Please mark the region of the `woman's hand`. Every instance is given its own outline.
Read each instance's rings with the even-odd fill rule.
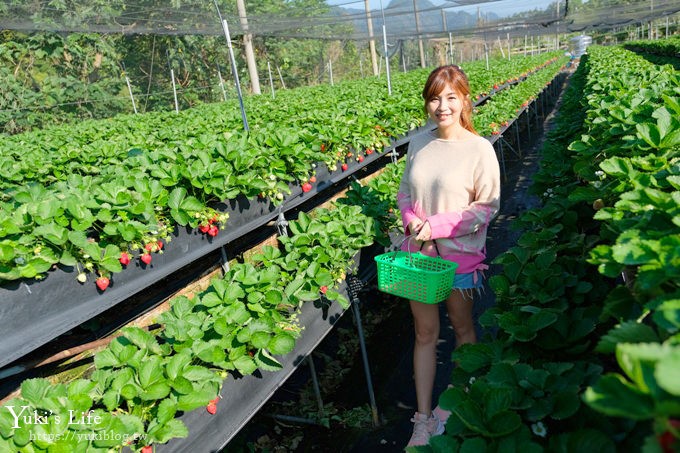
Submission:
[[[415,235],[419,233],[424,223],[423,221],[417,218],[415,218],[409,223],[408,228],[411,235]]]
[[[432,232],[429,222],[426,221],[420,225],[419,231],[415,239],[422,242],[431,240],[431,236]]]

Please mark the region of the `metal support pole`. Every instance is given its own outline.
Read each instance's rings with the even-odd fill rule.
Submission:
[[[219,68],[219,65],[217,65],[217,69],[219,81],[219,83],[223,97],[223,99],[226,103],[227,99],[227,96],[224,84],[224,81]]]
[[[242,92],[235,59],[232,45],[227,21],[223,18],[222,23],[223,29],[227,42],[229,52],[232,71],[235,81],[237,91],[244,129],[248,132],[249,128],[247,118],[243,101],[243,96]]]
[[[453,33],[449,32],[449,40],[450,58],[450,64],[454,65],[454,49],[452,41],[452,34]]]
[[[386,28],[384,23],[382,27],[383,33],[384,51],[385,55],[386,73],[387,80],[388,86],[388,95],[392,94],[391,80],[390,73],[389,60],[387,44],[386,32]]]
[[[270,62],[268,61],[267,60],[267,65],[269,78],[271,90],[272,97],[274,100],[275,96],[275,89],[274,87],[272,74]]]
[[[314,420],[306,418],[286,415],[276,414],[272,414],[271,417],[275,419],[287,422],[299,423],[303,424],[312,425],[321,425],[320,423]]]
[[[520,153],[516,150],[514,148],[510,143],[510,142],[505,139],[504,135],[500,135],[499,140],[497,141],[502,142],[501,145],[504,143],[518,158],[521,158],[521,153]]]
[[[331,86],[335,85],[334,84],[333,75],[332,63],[332,59],[329,58],[328,64],[329,72],[329,78]]]
[[[121,64],[123,75],[126,81],[126,83],[131,100],[133,108],[134,113],[137,114],[137,109],[135,101],[132,90],[130,81],[126,73],[126,68],[124,62],[121,61]]]
[[[317,375],[313,359],[311,353],[307,357],[307,361],[310,368],[310,372],[313,385],[314,392],[316,397],[319,410],[319,413],[322,414],[324,413],[324,408],[322,399]]]
[[[510,37],[508,32],[506,35],[508,50],[508,60],[510,60],[511,54],[511,42]]]
[[[220,249],[222,261],[222,265],[221,265],[223,273],[224,274],[228,273],[230,269],[230,267],[225,247],[221,245]]]
[[[500,156],[502,173],[503,173],[503,180],[507,182],[507,178],[505,160],[502,142],[499,139],[495,142],[498,143],[499,152]]]
[[[177,93],[175,81],[174,72],[168,50],[166,48],[166,57],[169,70],[170,70],[170,74],[173,92],[175,109],[176,113],[179,113],[178,101],[177,97]]]
[[[527,133],[528,137],[531,137],[531,129],[529,115],[529,107],[528,105],[524,112],[527,125]]]
[[[235,59],[230,35],[227,20],[222,18],[222,17],[216,0],[215,1],[215,6],[221,21],[223,30],[227,43],[229,53],[232,72],[235,81],[239,102],[242,118],[243,125],[245,130],[248,131],[249,129],[247,118],[243,101],[243,97],[240,83]]]
[[[279,66],[277,66],[277,70],[281,84],[283,89],[286,89],[285,83],[282,77],[282,74]]]
[[[497,36],[497,42],[499,46],[500,52],[501,50],[502,59],[505,59],[505,54],[502,43],[500,39],[500,36]]]
[[[176,87],[174,73],[174,71],[171,67],[170,72],[172,83],[174,99],[175,109],[176,113],[179,113],[179,108],[178,103],[177,92]]]
[[[383,45],[384,49],[386,69],[386,73],[388,86],[388,95],[392,95],[392,90],[391,83],[389,62],[388,49],[387,44],[386,29],[384,11],[382,4],[382,0],[380,2],[382,18]]]
[[[348,287],[348,293],[356,321],[357,329],[365,374],[371,409],[372,419],[374,427],[380,426],[380,422],[373,387],[369,365],[363,329],[361,320],[361,316],[359,307],[360,301],[357,294],[357,290],[352,288],[353,284],[361,284],[361,281],[356,277],[351,275],[347,277]]]
[[[127,75],[125,75],[125,78],[130,97],[131,99],[134,112],[136,114],[138,113],[135,101],[131,87],[131,84],[129,79]]]

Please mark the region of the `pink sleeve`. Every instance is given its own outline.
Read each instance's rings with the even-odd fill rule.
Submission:
[[[397,195],[397,202],[401,213],[402,221],[406,235],[410,234],[408,230],[408,226],[413,219],[418,218],[411,206],[410,196],[400,191]]]
[[[456,236],[456,233],[461,223],[462,217],[461,213],[457,212],[452,212],[448,213],[442,213],[433,215],[428,217],[427,220],[431,228],[431,239],[452,238]]]
[[[412,202],[409,182],[410,166],[410,159],[409,161],[410,154],[407,152],[406,160],[397,195],[397,202],[401,215],[404,230],[406,235],[409,235],[408,226],[413,219],[418,218],[414,211]],[[409,144],[409,152],[410,150],[411,142]]]
[[[427,218],[431,228],[431,239],[450,238],[471,234],[483,229],[487,228],[494,215],[495,210],[489,206],[481,204],[476,204],[461,212],[453,212],[436,214]]]

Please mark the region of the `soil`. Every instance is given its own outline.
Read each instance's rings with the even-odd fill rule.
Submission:
[[[406,301],[377,291],[375,287],[369,287],[360,293],[362,326],[366,333],[366,349],[380,426],[373,426],[370,408],[370,398],[360,350],[357,346],[353,355],[345,360],[345,370],[332,360],[339,355],[340,346],[349,339],[348,332],[356,336],[356,320],[352,314],[345,314],[337,326],[312,354],[321,388],[321,401],[315,401],[311,388],[309,366],[300,367],[296,372],[228,446],[222,452],[256,451],[297,452],[327,451],[356,453],[371,452],[402,452],[412,432],[411,418],[416,409],[412,360],[414,338],[412,317]],[[511,222],[524,211],[538,205],[539,200],[528,192],[532,176],[537,170],[546,131],[550,129],[556,108],[552,108],[537,128],[535,122],[531,129],[532,135],[520,143],[521,153],[505,152],[506,169],[503,181],[500,212],[488,232],[487,248],[488,276],[500,271],[500,267],[491,263],[495,257],[514,245],[520,233],[510,228]],[[438,366],[433,401],[446,388],[453,365],[449,357],[455,346],[453,331],[446,317],[444,307],[440,306],[441,333],[437,353]],[[330,419],[328,427],[313,424],[312,419],[319,414],[319,403],[323,404],[327,413],[353,410],[353,414],[359,414],[360,427],[349,427],[337,420]],[[494,304],[495,296],[487,286],[484,293],[475,300],[474,319]],[[283,410],[303,419],[298,421],[284,420],[279,415]],[[329,389],[323,385],[329,378],[332,383]],[[299,397],[301,392],[306,395],[302,401]],[[482,332],[478,330],[478,338],[482,338]]]

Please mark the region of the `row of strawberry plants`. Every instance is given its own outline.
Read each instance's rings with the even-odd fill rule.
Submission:
[[[670,66],[658,67],[623,49],[593,47],[582,61],[565,94],[555,129],[550,132],[544,148],[541,168],[535,176],[532,191],[543,200],[542,207],[525,212],[515,225],[523,231],[516,244],[493,261],[502,267],[502,273],[492,276],[489,282],[496,295],[496,306],[484,313],[479,322],[493,334],[477,345],[464,345],[452,354],[457,364],[452,377],[453,386],[440,397],[441,406],[452,411],[445,435],[435,437],[422,451],[456,451],[460,449],[495,451],[635,451],[668,451],[677,435],[677,418],[680,413],[680,393],[677,386],[678,322],[677,254],[678,244],[678,146],[680,139],[677,99],[678,75]]]
[[[633,51],[671,57],[676,57],[680,56],[680,36],[673,36],[668,38],[660,40],[644,40],[630,41],[623,44],[625,48]]]
[[[339,161],[356,158],[384,146],[389,139],[423,123],[421,101],[414,100],[413,87],[427,73],[404,74],[399,93],[387,100],[377,80],[337,87],[335,97],[326,89],[290,91],[290,103],[282,102],[277,112],[266,98],[248,101],[271,113],[270,119],[288,116],[292,123],[287,127],[255,123],[250,133],[236,132],[224,106],[208,106],[178,115],[156,114],[140,117],[121,117],[119,130],[100,122],[15,136],[3,143],[3,168],[21,168],[7,174],[0,209],[0,279],[40,278],[56,265],[75,266],[101,275],[100,288],[106,288],[110,274],[118,272],[137,254],[146,265],[171,237],[176,225],[198,228],[213,237],[227,222],[227,216],[210,207],[210,202],[232,199],[239,195],[249,198],[269,195],[280,204],[293,183],[309,186],[314,179],[314,165],[323,162],[332,167]],[[295,110],[311,92],[328,107],[295,114]],[[35,156],[30,166],[19,156]],[[14,183],[11,174],[23,174],[27,174]],[[87,143],[79,142],[81,135],[93,140]],[[525,61],[517,70],[527,71]],[[46,183],[30,182],[37,179],[44,179]],[[471,66],[472,81],[476,72]]]
[[[557,73],[562,70],[566,61],[566,57],[556,58],[547,61],[534,73],[520,83],[498,93],[483,105],[484,108],[476,109],[473,118],[475,127],[480,134],[486,136],[498,135],[503,131],[539,96],[543,89],[553,81]]]
[[[217,409],[220,387],[230,374],[247,375],[257,370],[274,371],[282,366],[274,356],[286,354],[292,350],[301,330],[295,315],[303,303],[323,298],[347,306],[348,302],[337,289],[345,274],[355,268],[354,255],[373,242],[373,222],[356,206],[338,205],[331,208],[318,208],[310,215],[301,213],[298,219],[289,223],[291,235],[280,237],[280,247],[265,246],[249,263],[236,264],[220,279],[215,279],[206,291],[192,298],[178,297],[172,301],[170,309],[158,318],[164,328],[153,334],[138,328],[124,328],[121,335],[94,357],[94,369],[89,376],[66,384],[52,384],[46,379],[30,379],[23,382],[20,397],[9,401],[0,409],[0,451],[56,451],[89,452],[118,450],[125,446],[137,451],[149,449],[151,445],[164,443],[173,438],[188,436],[187,428],[177,417],[183,412],[204,407],[213,414]]]
[[[67,127],[50,128],[6,138],[1,145],[0,153],[4,177],[2,189],[33,181],[50,184],[54,181],[62,180],[70,173],[100,176],[112,164],[119,164],[127,160],[129,150],[153,150],[177,152],[180,145],[213,145],[216,138],[224,139],[222,133],[238,139],[241,119],[235,99],[225,103],[208,105],[182,112],[140,115],[124,115],[105,121],[88,121]],[[419,111],[418,93],[411,88],[426,77],[426,69],[405,73],[396,73],[394,79],[395,95],[390,97],[385,92],[383,80],[372,78],[330,86],[326,85],[282,91],[276,99],[261,96],[245,98],[251,128],[254,133],[265,135],[260,142],[246,143],[255,148],[281,141],[282,137],[272,134],[284,124],[292,123],[295,127],[283,129],[306,131],[318,138],[308,143],[318,151],[321,143],[342,146],[353,145],[352,135],[334,130],[344,123],[379,125],[393,136],[399,136],[411,129],[413,120],[423,115],[413,115],[413,111]],[[542,55],[510,61],[494,61],[491,71],[486,71],[480,62],[472,63],[467,67],[475,93],[485,94],[510,74],[518,77],[549,58]],[[359,151],[371,146],[379,136],[372,136],[376,132],[366,131],[355,148]],[[394,107],[405,112],[394,118]],[[322,124],[328,125],[330,129],[316,129]],[[318,155],[311,154],[307,157],[321,160]],[[301,137],[294,137],[296,144]]]
[[[601,377],[585,394],[586,402],[601,413],[630,420],[632,433],[649,433],[645,440],[645,448],[652,449],[659,445],[663,451],[677,451],[680,447],[680,274],[678,266],[680,242],[680,74],[670,65],[659,66],[649,63],[645,57],[620,49],[595,48],[589,73],[586,125],[586,133],[569,147],[576,154],[575,167],[586,188],[572,194],[572,199],[590,201],[597,212],[593,218],[602,223],[600,236],[603,242],[591,251],[589,261],[605,276],[612,278],[622,276],[623,281],[607,296],[604,313],[619,323],[599,341],[596,351],[615,358],[619,368]],[[617,98],[616,105],[609,105],[612,94]]]

